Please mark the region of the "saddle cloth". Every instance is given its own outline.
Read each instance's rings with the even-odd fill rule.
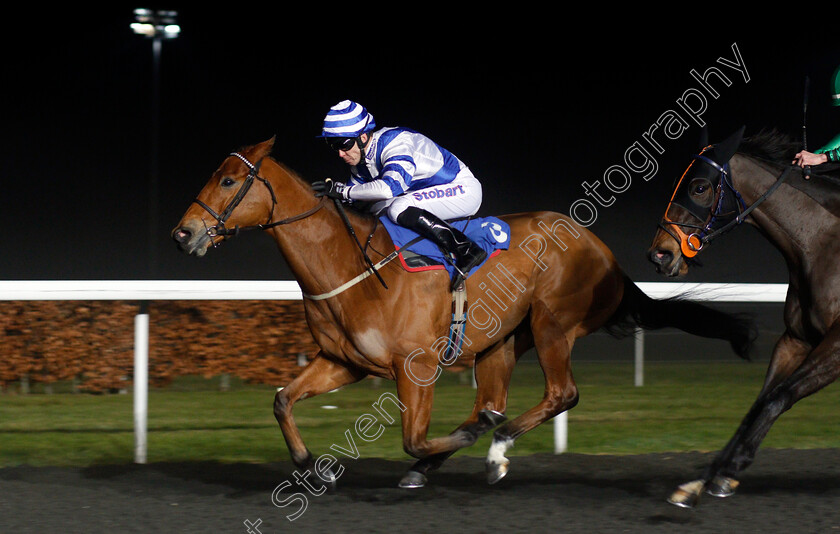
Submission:
[[[447,256],[437,245],[413,231],[398,225],[383,216],[380,221],[387,230],[396,248],[399,252],[400,260],[405,269],[412,272],[434,269],[446,269],[451,277],[455,275],[455,270]],[[502,250],[508,249],[510,242],[510,228],[507,223],[495,217],[484,217],[449,221],[449,224],[462,232],[469,238],[487,252],[488,258]],[[474,273],[484,264],[486,260],[470,271],[467,275]]]

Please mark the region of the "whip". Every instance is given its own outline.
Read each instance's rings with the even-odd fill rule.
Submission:
[[[804,84],[803,107],[803,123],[802,128],[803,150],[807,151],[807,131],[806,127],[808,99],[809,93],[809,77],[806,75]],[[810,179],[811,169],[807,164],[804,168],[804,176],[806,180]]]

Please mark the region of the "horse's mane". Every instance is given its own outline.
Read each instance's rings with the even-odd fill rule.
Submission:
[[[804,148],[802,143],[775,129],[761,131],[757,134],[743,139],[737,152],[742,155],[767,162],[781,169],[792,164],[795,154]],[[811,168],[810,179],[803,179],[803,175],[798,172],[788,180],[787,184],[803,192],[836,216],[840,218],[840,165],[833,163],[825,163]]]
[[[738,150],[740,154],[765,161],[781,167],[791,164],[796,153],[803,150],[803,143],[798,140],[794,140],[790,136],[775,129],[767,129],[742,140]],[[836,178],[840,177],[840,165],[830,162],[812,168],[813,173]]]
[[[351,215],[372,223],[376,221],[377,217],[369,212],[365,207],[364,203],[360,203],[357,205],[346,203],[343,206],[346,212]],[[273,157],[269,156],[269,158],[292,177],[292,178],[310,188],[311,183],[293,169],[286,164]]]
[[[793,140],[790,136],[775,129],[763,130],[752,136],[743,139],[739,147],[738,152],[747,156],[771,162],[777,165],[783,166],[791,163],[796,153],[803,149],[801,141]]]

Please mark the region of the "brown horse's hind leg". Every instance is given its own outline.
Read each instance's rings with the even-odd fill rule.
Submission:
[[[276,393],[274,403],[274,414],[279,424],[293,461],[298,468],[310,468],[312,463],[312,456],[304,444],[294,420],[292,413],[292,407],[296,401],[330,391],[339,387],[356,382],[366,376],[366,372],[355,369],[351,369],[327,359],[319,352],[298,377],[293,380],[289,385]]]
[[[488,483],[495,483],[507,474],[509,461],[504,455],[518,437],[560,413],[574,407],[578,400],[578,391],[572,375],[570,356],[571,347],[563,329],[549,308],[541,301],[536,301],[531,310],[531,328],[540,364],[545,376],[545,393],[541,402],[515,419],[503,425],[495,431],[494,438],[487,457],[486,463]]]
[[[470,446],[482,435],[492,429],[504,420],[507,398],[507,392],[514,365],[523,351],[515,351],[515,337],[511,336],[506,340],[496,345],[475,361],[475,376],[477,389],[474,407],[469,417],[449,435],[459,442]],[[458,449],[448,451],[424,457],[416,462],[400,482],[399,486],[405,488],[417,488],[426,485],[426,472],[439,468],[445,460]]]

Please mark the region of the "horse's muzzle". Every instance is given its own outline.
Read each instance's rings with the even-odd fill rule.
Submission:
[[[649,260],[656,265],[658,269],[670,264],[673,259],[673,255],[670,251],[659,249],[653,249],[649,251]]]
[[[654,247],[649,250],[648,259],[655,265],[657,273],[670,277],[675,277],[685,273],[681,272],[685,263],[681,254],[677,254],[676,258],[674,253],[666,248]]]
[[[182,225],[172,230],[171,235],[180,250],[190,255],[194,255],[200,257],[204,255],[211,244],[212,239],[204,229],[196,231],[187,225]]]

